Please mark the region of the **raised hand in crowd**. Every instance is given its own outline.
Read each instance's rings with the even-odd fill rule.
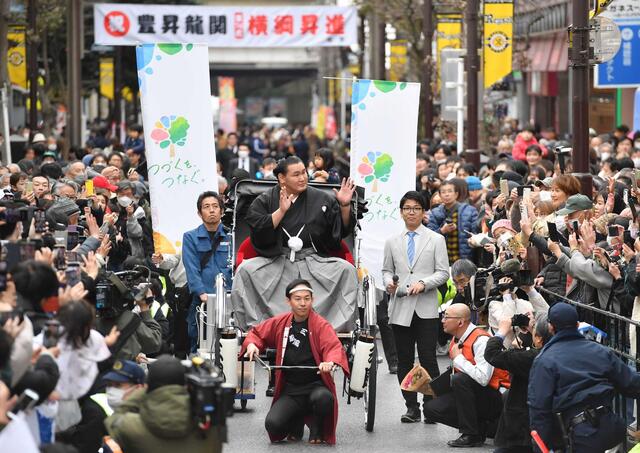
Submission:
[[[81,255],[82,262],[81,269],[94,280],[97,278],[99,271],[99,265],[96,257],[96,253],[90,252],[85,256]]]
[[[58,290],[58,301],[60,306],[62,306],[69,302],[84,299],[88,295],[88,291],[84,289],[84,285],[81,281],[75,285],[71,287],[67,286]]]

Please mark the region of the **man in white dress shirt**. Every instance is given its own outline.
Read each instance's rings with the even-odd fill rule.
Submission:
[[[436,355],[438,332],[438,297],[437,288],[449,279],[449,265],[445,237],[426,228],[422,222],[426,202],[421,194],[415,191],[405,193],[400,202],[400,208],[405,225],[402,232],[391,237],[384,244],[383,278],[387,291],[391,296],[388,312],[398,355],[398,378],[401,382],[414,365],[416,346],[420,363],[428,372],[432,378],[440,375]],[[403,391],[407,411],[401,418],[401,422],[406,423],[420,422],[421,417],[416,393]]]
[[[477,447],[483,444],[489,431],[488,427],[498,421],[503,406],[500,388],[509,386],[509,374],[505,371],[494,367],[485,360],[484,353],[490,334],[471,323],[469,307],[463,304],[452,304],[446,311],[442,320],[444,331],[455,338],[451,341],[449,355],[452,360],[454,369],[451,379],[451,392],[439,396],[426,404],[424,410],[425,416],[435,422],[458,428],[461,434],[459,438],[448,442],[450,447]]]

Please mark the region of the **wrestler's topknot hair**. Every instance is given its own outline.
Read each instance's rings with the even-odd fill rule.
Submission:
[[[293,165],[304,162],[298,157],[296,156],[290,156],[279,160],[275,169],[273,173],[276,178],[281,174],[286,175],[289,166]]]

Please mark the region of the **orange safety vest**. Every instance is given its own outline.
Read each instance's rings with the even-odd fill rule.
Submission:
[[[479,337],[484,336],[490,337],[491,336],[488,332],[476,327],[469,335],[462,344],[458,344],[462,354],[465,359],[474,365],[476,364],[473,350],[473,346],[475,342]],[[510,388],[510,379],[509,374],[506,370],[495,368],[494,369],[492,376],[488,384],[491,387],[497,390],[501,387]],[[449,350],[451,350],[455,341],[451,341]],[[462,371],[454,368],[457,373]]]

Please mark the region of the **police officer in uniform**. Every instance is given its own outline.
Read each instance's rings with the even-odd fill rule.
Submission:
[[[574,452],[604,452],[622,442],[626,433],[625,420],[612,410],[614,396],[617,392],[627,397],[640,398],[640,375],[629,368],[610,350],[599,344],[584,338],[578,331],[578,314],[574,307],[565,303],[557,303],[549,311],[548,318],[553,336],[534,361],[529,380],[528,398],[531,430],[536,430],[549,449],[570,449]]]

